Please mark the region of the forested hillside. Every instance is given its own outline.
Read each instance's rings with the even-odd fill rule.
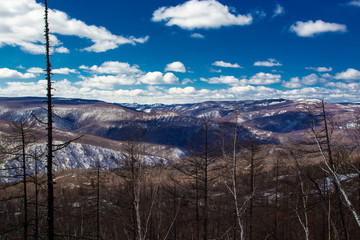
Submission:
[[[330,104],[319,101],[298,101],[273,100],[238,102],[216,102],[179,106],[146,106],[126,107],[95,101],[64,99],[55,99],[54,114],[54,129],[55,143],[60,149],[54,152],[55,239],[329,239],[356,239],[359,234],[360,190],[358,143],[360,139],[358,123],[357,105]],[[42,107],[42,99],[1,99],[1,169],[2,173],[0,235],[2,239],[23,239],[25,228],[28,240],[47,237],[46,208],[44,204],[47,199],[44,171],[46,164]]]

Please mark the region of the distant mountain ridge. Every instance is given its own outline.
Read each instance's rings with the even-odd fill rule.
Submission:
[[[115,104],[94,100],[54,98],[54,125],[57,130],[68,131],[80,134],[87,134],[114,140],[127,141],[134,127],[140,128],[142,132],[142,140],[149,143],[170,145],[176,147],[186,147],[187,142],[197,131],[201,126],[203,119],[210,121],[214,124],[214,132],[223,123],[235,123],[236,118],[240,128],[244,135],[253,135],[266,141],[271,141],[275,143],[282,143],[276,140],[279,134],[283,137],[289,137],[305,129],[299,122],[305,115],[301,110],[301,105],[317,103],[317,100],[302,100],[296,101],[281,99],[275,99],[219,102],[214,101],[190,104],[177,104],[173,105],[155,104],[150,105],[132,104]],[[46,122],[46,98],[24,97],[26,98],[0,98],[0,120],[7,122],[16,121],[33,115]],[[348,104],[326,103],[327,111],[331,114],[338,117],[338,125],[344,127],[351,125],[354,121],[355,115],[359,108],[359,104]],[[27,121],[35,121],[34,117]]]
[[[147,105],[133,104],[116,104],[93,100],[54,98],[53,104],[55,140],[68,140],[77,136],[84,135],[79,141],[82,149],[91,149],[83,153],[90,155],[80,158],[80,152],[70,161],[78,161],[73,163],[68,162],[63,166],[93,166],[94,160],[91,155],[97,155],[96,159],[108,159],[109,150],[113,156],[121,156],[121,143],[128,141],[140,141],[147,145],[147,158],[163,162],[171,161],[181,156],[192,141],[199,138],[205,121],[208,125],[209,135],[228,138],[233,136],[236,119],[238,124],[236,128],[239,141],[246,141],[251,138],[263,143],[280,144],[287,143],[303,137],[306,126],[300,123],[308,117],[304,111],[303,107],[310,104],[318,104],[319,100],[304,100],[294,101],[281,99],[217,102],[213,101],[200,103],[168,105],[160,104]],[[23,120],[27,123],[36,125],[45,136],[45,126],[37,120],[47,122],[46,98],[24,97],[26,98],[0,98],[0,131],[7,132],[8,123]],[[339,131],[356,126],[356,119],[359,115],[359,104],[348,104],[326,103],[326,109],[330,116],[334,117]],[[62,156],[78,151],[80,145],[73,145],[64,152]],[[105,168],[109,168],[108,160],[104,160]]]

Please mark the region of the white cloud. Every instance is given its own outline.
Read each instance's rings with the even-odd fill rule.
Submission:
[[[182,4],[176,6],[170,7],[162,7],[155,11],[153,14],[152,20],[156,22],[165,21],[167,26],[172,26],[176,25],[181,28],[189,30],[198,29],[202,29],[219,28],[224,26],[241,25],[247,25],[251,24],[253,19],[250,14],[245,15],[237,14],[239,15],[234,15],[229,7],[224,5],[219,2],[215,0],[189,0]]]
[[[360,80],[360,71],[357,70],[352,68],[348,68],[345,72],[338,73],[335,75],[335,79],[339,79],[347,81],[358,80]]]
[[[273,98],[274,96],[278,91],[278,90],[267,87],[261,86],[253,86],[247,85],[245,86],[238,86],[230,88],[229,91],[231,93],[236,94],[237,97],[241,96],[242,99],[263,99],[265,95],[266,96],[269,98]]]
[[[151,85],[164,84],[179,84],[179,79],[172,73],[163,73],[158,71],[150,72],[146,73],[140,70],[138,65],[130,65],[129,63],[113,61],[109,61],[101,64],[100,66],[94,65],[90,67],[82,65],[78,68],[96,75],[89,77],[83,77],[83,82],[77,83],[84,87],[102,89],[111,90],[115,89],[115,85],[130,85],[147,84]],[[178,69],[178,71],[182,70],[177,64],[173,64],[172,67],[174,67],[173,71]]]
[[[263,66],[268,67],[281,66],[283,65],[276,60],[277,59],[269,58],[268,61],[258,61],[254,63],[254,66]]]
[[[173,87],[175,88],[171,88],[167,91],[171,94],[180,95],[186,95],[195,93],[196,91],[194,87],[187,87],[183,88]]]
[[[304,85],[301,82],[300,78],[298,77],[295,77],[291,78],[289,82],[283,81],[282,86],[286,87],[287,88],[300,88]]]
[[[211,68],[210,71],[211,72],[216,73],[220,73],[223,71],[220,69],[215,69]]]
[[[225,84],[233,86],[243,86],[251,84],[252,85],[270,85],[272,84],[281,82],[281,75],[260,72],[256,74],[249,79],[239,79],[233,76],[227,76],[213,77],[208,79],[204,78],[200,78],[200,80],[206,82],[210,84]]]
[[[325,21],[320,20],[314,21],[310,20],[306,22],[299,21],[290,27],[290,32],[295,32],[298,36],[303,37],[312,37],[318,34],[329,32],[339,32],[343,33],[347,31],[347,29],[346,25],[341,24],[324,22]]]
[[[284,6],[283,8],[280,4],[277,4],[275,8],[274,13],[272,17],[273,18],[277,17],[278,16],[283,15],[285,12]]]
[[[88,78],[84,78],[82,82],[76,84],[80,85],[85,88],[92,88],[101,89],[114,90],[115,86],[118,85],[132,85],[137,83],[137,81],[134,77],[130,77],[126,75],[115,75],[117,76],[111,75],[104,75],[106,76],[101,75],[101,76],[96,75]]]
[[[283,81],[282,87],[283,86],[287,88],[300,88],[305,86],[306,85],[314,85],[325,79],[321,79],[318,75],[313,73],[313,74],[308,75],[303,77],[300,79],[299,77],[295,77],[291,78],[289,82]]]
[[[44,8],[42,4],[38,3],[34,0],[0,0],[1,7],[0,22],[0,47],[5,45],[18,46],[24,51],[34,54],[42,54],[45,52],[43,31],[44,27]],[[60,53],[69,53],[69,51],[57,37],[59,35],[76,36],[80,38],[85,38],[90,40],[94,45],[84,48],[85,51],[98,52],[102,52],[116,48],[123,44],[130,44],[143,43],[147,41],[149,37],[139,38],[129,37],[127,38],[113,34],[103,27],[98,27],[93,25],[89,25],[79,20],[69,17],[65,12],[49,9],[49,22],[52,35],[50,36],[51,44],[54,48],[54,51]]]
[[[332,67],[306,67],[307,70],[313,70],[319,72],[331,72],[333,70]]]
[[[188,86],[183,88],[177,87],[166,88],[165,86],[149,86],[145,89],[135,89],[129,90],[125,89],[97,88],[80,84],[73,83],[65,79],[54,83],[56,97],[95,99],[111,102],[116,102],[121,103],[126,102],[130,103],[134,102],[141,103],[164,103],[168,104],[181,103],[199,102],[215,100],[239,100],[258,99],[271,98],[300,99],[308,98],[317,99],[323,99],[333,101],[359,101],[358,93],[360,89],[360,83],[348,83],[336,82],[327,84],[328,88],[320,87],[309,87],[287,90],[278,90],[274,88],[264,86],[238,85],[227,88],[211,90],[212,89],[196,89],[192,86]],[[41,80],[36,82],[7,82],[5,87],[0,87],[0,95],[9,97],[20,96],[46,96],[46,80]]]
[[[182,85],[185,85],[189,83],[194,83],[195,81],[188,78],[186,78],[182,80]]]
[[[260,85],[268,85],[281,82],[281,75],[277,74],[273,74],[260,72],[250,78],[248,82],[249,84]]]
[[[360,0],[353,0],[355,1],[351,1],[347,4],[350,5],[360,7]]]
[[[14,70],[7,68],[0,68],[0,78],[6,79],[24,79],[35,78],[36,76],[32,73],[22,73],[15,70]]]
[[[44,73],[44,69],[43,69],[39,67],[33,67],[31,68],[30,68],[26,71],[29,73],[39,74]]]
[[[71,73],[79,73],[76,69],[62,68],[58,69],[53,69],[52,72],[54,74],[60,74],[67,75]],[[32,67],[34,68],[30,68],[26,71],[29,73],[39,74],[44,73],[44,69],[37,67]]]
[[[129,63],[114,61],[109,61],[102,63],[100,66],[94,65],[92,67],[88,67],[83,65],[78,68],[85,70],[89,70],[93,73],[102,74],[129,74],[127,75],[139,74],[143,72],[140,70],[138,65],[133,65],[132,67]]]
[[[236,85],[240,84],[240,80],[233,76],[221,76],[219,77],[213,77],[208,79],[204,78],[200,78],[200,80],[206,82],[210,84],[221,84]]]
[[[204,39],[205,37],[205,36],[199,33],[195,33],[191,34],[192,39],[193,38]]]
[[[327,78],[330,79],[334,78],[331,74],[327,73],[323,73],[325,74],[321,74],[322,79],[323,78]]]
[[[7,86],[3,88],[0,87],[0,95],[3,96],[13,97],[26,96],[45,96],[46,94],[46,88],[47,84],[46,80],[41,80],[37,82],[7,82],[6,84]]]
[[[58,69],[53,69],[52,72],[54,74],[62,74],[67,75],[71,73],[75,73],[75,74],[79,73],[76,69],[62,68]]]
[[[89,70],[89,67],[84,65],[80,65],[82,66],[79,66],[79,69],[85,70]]]
[[[62,47],[55,48],[55,52],[60,53],[66,53],[64,54],[70,53],[70,50],[65,47],[61,46]]]
[[[168,63],[165,69],[165,71],[169,71],[178,72],[185,73],[186,71],[186,69],[183,63],[179,61],[175,61],[177,62],[173,62],[169,64]]]
[[[357,91],[359,91],[360,87],[360,83],[352,83],[336,82],[330,82],[326,84],[327,87],[331,87],[340,89],[354,92]]]
[[[306,85],[314,85],[318,83],[320,79],[317,74],[311,74],[302,78],[302,83]]]
[[[142,83],[151,85],[160,84],[179,84],[178,78],[172,73],[167,73],[164,75],[160,72],[156,71],[154,72],[149,72],[139,78],[139,81]]]
[[[219,67],[232,68],[242,68],[239,64],[235,63],[234,64],[225,62],[223,61],[217,61],[215,62],[211,65]]]

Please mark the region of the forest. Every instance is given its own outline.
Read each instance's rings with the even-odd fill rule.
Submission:
[[[105,171],[99,163],[95,169],[70,169],[53,173],[53,239],[246,239],[357,239],[360,232],[359,214],[360,210],[360,164],[358,150],[360,138],[360,127],[338,132],[333,116],[326,113],[326,103],[322,102],[302,108],[307,115],[301,122],[306,126],[303,138],[282,145],[265,143],[250,136],[245,141],[235,121],[232,134],[215,133],[209,130],[213,122],[203,118],[200,131],[188,144],[185,155],[176,162],[148,165],[144,159],[146,146],[141,139],[141,128],[134,128],[120,149],[123,154],[119,159],[113,159],[116,166]],[[1,137],[1,160],[17,162],[12,172],[1,184],[1,198],[0,239],[47,239],[49,235],[47,174],[40,172],[47,164],[47,157],[43,150],[28,151],[29,147],[40,142],[39,132],[35,127],[14,121],[10,126],[11,131]],[[52,146],[53,151],[68,147],[71,141]],[[34,169],[34,174],[29,174],[29,168]]]

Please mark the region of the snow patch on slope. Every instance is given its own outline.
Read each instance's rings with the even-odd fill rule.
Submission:
[[[77,168],[80,169],[96,169],[99,161],[100,167],[102,170],[108,169],[121,168],[124,160],[126,157],[123,152],[92,145],[77,143],[71,143],[70,145],[58,151],[54,151],[54,163],[53,170],[58,171]],[[5,171],[0,171],[0,181],[10,181],[16,179],[8,179],[7,176],[14,176],[19,174],[21,170],[20,168],[22,165],[20,161],[11,159],[0,165],[0,169],[8,169]],[[179,157],[183,154],[181,150],[175,151],[168,157],[171,159],[168,159],[156,156],[147,155],[143,155],[141,159],[146,166],[154,166],[158,164],[166,164],[170,161]],[[45,159],[46,145],[44,144],[38,144],[27,150],[32,153],[36,152],[38,156],[42,155],[42,158],[38,159],[39,172],[44,174],[46,165]],[[29,159],[27,163],[28,174],[33,175],[35,171],[34,166],[34,159]],[[55,144],[61,144],[61,142],[55,142]]]

